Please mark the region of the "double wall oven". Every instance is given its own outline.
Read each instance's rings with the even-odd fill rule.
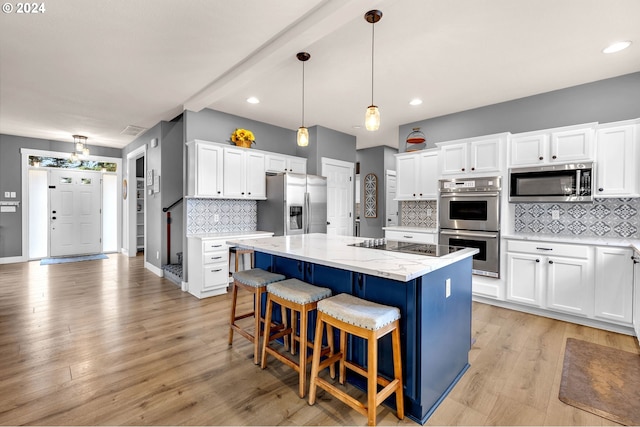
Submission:
[[[439,181],[439,223],[440,227],[439,238],[439,244],[444,245],[478,248],[479,252],[473,258],[473,273],[479,275],[500,278],[500,207],[501,177],[483,177],[481,178],[449,179]]]

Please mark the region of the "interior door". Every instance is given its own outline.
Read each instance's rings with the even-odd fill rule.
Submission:
[[[396,196],[396,175],[395,171],[386,171],[386,176],[385,174],[386,182],[385,188],[386,194],[385,196],[386,204],[385,210],[386,216],[385,226],[398,226],[398,202],[394,200]]]
[[[101,192],[100,173],[94,172],[66,170],[51,170],[49,183],[50,205],[49,227],[50,231],[50,256],[62,256],[97,253],[101,252]]]
[[[322,164],[322,175],[327,178],[327,229],[326,233],[329,235],[343,235],[348,236],[353,235],[353,188],[354,164],[347,162],[330,159],[323,159]]]

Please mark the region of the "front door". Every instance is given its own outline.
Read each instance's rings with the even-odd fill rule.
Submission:
[[[49,217],[50,231],[50,256],[63,256],[98,253],[102,251],[101,238],[101,176],[99,172],[63,170],[51,170],[49,183],[50,199],[50,213]]]

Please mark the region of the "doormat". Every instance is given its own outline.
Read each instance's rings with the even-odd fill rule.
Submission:
[[[572,338],[567,339],[559,396],[560,400],[570,405],[624,425],[640,425],[640,355]]]
[[[40,265],[46,265],[67,263],[83,261],[104,259],[108,259],[107,255],[101,254],[97,254],[95,255],[76,256],[70,257],[46,258],[41,259]]]

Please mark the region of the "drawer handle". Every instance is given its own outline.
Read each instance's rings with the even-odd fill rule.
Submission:
[[[540,259],[538,259],[534,260],[538,263],[540,262]]]
[[[210,247],[216,248],[221,247],[223,246],[219,244],[217,245],[213,245]]]
[[[216,270],[211,270],[211,272],[219,272],[223,270],[221,269],[214,269]]]
[[[536,249],[540,250],[551,251],[554,249],[552,248],[536,247]]]
[[[551,260],[548,261],[549,264],[553,264],[554,262]]]
[[[404,238],[413,238],[414,236],[407,235],[403,235]]]
[[[223,257],[218,256],[216,257],[212,257],[211,259],[213,260],[220,259]]]

